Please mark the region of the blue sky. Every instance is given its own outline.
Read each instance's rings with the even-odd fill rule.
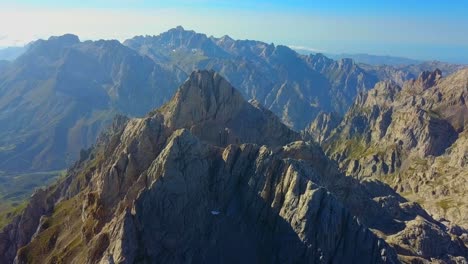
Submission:
[[[0,46],[22,45],[32,40],[70,32],[79,35],[81,39],[116,39],[123,40],[134,35],[158,34],[178,25],[211,35],[220,36],[227,34],[239,39],[254,39],[281,44],[304,47],[311,50],[332,53],[364,53],[401,56],[419,59],[436,59],[446,61],[468,63],[468,0],[435,1],[431,0],[394,0],[390,1],[376,0],[323,0],[261,1],[193,0],[157,1],[135,0],[82,0],[78,1],[38,0],[24,0],[8,1],[0,0]]]

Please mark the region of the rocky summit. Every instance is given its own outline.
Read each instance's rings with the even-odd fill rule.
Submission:
[[[121,116],[115,119],[110,129],[101,135],[93,148],[81,152],[80,159],[56,184],[35,193],[22,213],[0,232],[0,258],[3,263],[321,263],[358,263],[441,262],[466,263],[468,251],[456,231],[433,218],[417,204],[406,200],[387,185],[376,181],[359,181],[340,172],[335,162],[331,161],[316,143],[301,140],[300,135],[283,125],[278,118],[255,102],[248,102],[220,75],[212,71],[194,71],[167,104],[143,117],[131,119]]]

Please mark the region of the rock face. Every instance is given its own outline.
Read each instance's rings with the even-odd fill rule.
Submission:
[[[330,98],[332,107],[332,110],[340,115],[344,115],[352,104],[355,98],[359,93],[367,90],[374,86],[379,80],[376,76],[368,73],[352,60],[346,58],[335,61],[328,58],[321,54],[316,54],[305,57],[306,62],[311,68],[325,76],[330,83],[330,93],[335,95]],[[322,109],[326,111],[328,109]]]
[[[328,139],[332,131],[340,124],[341,120],[340,116],[336,113],[329,113],[321,112],[316,118],[303,132],[303,136],[306,138],[309,136],[318,143],[322,143],[324,140]]]
[[[140,119],[117,118],[111,130],[101,137],[94,149],[82,152],[80,160],[57,185],[33,196],[31,202],[22,215],[0,233],[0,258],[2,262],[31,263],[180,263],[230,262],[235,263],[324,263],[398,263],[400,259],[417,260],[430,260],[465,261],[467,249],[457,237],[448,234],[444,225],[434,220],[416,204],[408,202],[383,183],[375,182],[360,182],[351,177],[345,177],[314,142],[297,141],[298,134],[289,130],[267,110],[246,102],[224,79],[214,72],[196,71],[181,87],[171,101],[161,108]],[[229,132],[225,141],[206,133],[210,127]],[[241,116],[247,124],[258,124],[250,131],[244,130]],[[46,205],[31,206],[45,199],[40,197],[48,197]],[[437,239],[443,238],[444,247],[435,247]],[[424,235],[417,235],[422,227]]]
[[[228,259],[234,263],[243,262],[295,262],[342,261],[349,257],[358,259],[359,252],[367,252],[367,256],[359,258],[364,262],[386,260],[385,247],[374,235],[362,228],[326,190],[315,185],[299,171],[295,164],[280,160],[269,148],[251,145],[231,146],[220,150],[215,150],[203,145],[192,135],[185,130],[176,130],[168,144],[147,172],[147,177],[151,178],[152,186],[139,195],[135,203],[135,221],[141,224],[141,233],[140,248],[147,248],[138,256],[138,249],[128,254],[123,254],[112,249],[112,242],[108,253],[117,261],[124,259],[132,263],[137,258],[142,258],[151,262],[222,262]],[[314,224],[308,224],[306,219],[313,217],[321,220]],[[367,246],[356,246],[352,241],[358,241]],[[346,228],[349,233],[345,234],[341,233],[342,228]],[[163,215],[159,212],[170,212]]]
[[[394,83],[388,82],[378,83],[376,87],[358,98],[342,122],[323,143],[328,154],[339,162],[343,170],[360,178],[376,178],[390,184],[399,192],[411,200],[419,202],[436,218],[468,228],[467,168],[468,147],[467,140],[468,108],[466,104],[468,97],[468,70],[462,70],[445,78],[441,78],[441,71],[437,70],[432,72],[424,72],[416,79],[407,82],[401,87]]]

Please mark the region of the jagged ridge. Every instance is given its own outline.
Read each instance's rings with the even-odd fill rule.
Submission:
[[[116,121],[112,130],[102,137],[94,150],[84,153],[81,159],[69,172],[68,176],[55,186],[33,196],[31,205],[0,234],[0,258],[11,262],[17,249],[17,263],[54,262],[108,262],[131,263],[141,261],[178,262],[182,261],[197,262],[223,261],[230,256],[234,262],[334,262],[353,261],[363,263],[398,263],[394,249],[372,232],[370,227],[383,237],[391,235],[402,237],[423,225],[432,232],[430,237],[409,237],[397,242],[403,249],[397,251],[413,258],[462,258],[466,248],[456,240],[449,239],[441,224],[433,220],[416,204],[408,203],[383,184],[359,182],[350,177],[343,177],[315,143],[297,141],[278,148],[280,142],[267,142],[265,146],[251,144],[273,137],[271,127],[276,127],[279,120],[265,110],[247,106],[229,84],[213,72],[201,71],[192,74],[170,103],[144,118],[127,120],[122,117]],[[238,144],[227,145],[209,137],[197,136],[197,132],[221,121],[238,136]],[[228,120],[236,119],[240,108],[267,121],[260,133],[247,134]],[[424,248],[423,255],[419,254],[420,246],[440,238],[446,239],[442,249]],[[211,104],[198,104],[198,108],[189,105],[192,99]],[[185,114],[200,118],[200,124],[194,124]],[[419,224],[407,225],[403,222],[417,220]],[[38,232],[31,238],[31,231],[36,225]],[[297,134],[290,132],[294,141]],[[18,241],[18,234],[25,238]],[[25,230],[26,222],[31,228]]]
[[[468,70],[463,70],[442,79],[440,69],[432,72],[424,72],[416,79],[405,83],[402,87],[390,82],[380,83],[372,90],[357,99],[355,104],[338,127],[324,144],[329,154],[340,162],[342,169],[361,178],[374,177],[389,183],[397,190],[412,200],[420,203],[439,219],[467,227],[467,206],[464,194],[467,192],[465,183],[467,178],[466,169],[468,150],[466,146],[466,129],[468,122],[468,108],[466,104],[468,93]]]

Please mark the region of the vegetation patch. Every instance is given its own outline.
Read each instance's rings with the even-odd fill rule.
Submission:
[[[54,182],[57,178],[66,173],[65,171],[48,171],[44,172],[27,173],[19,174],[6,174],[0,175],[0,203],[15,203],[19,204],[28,198],[34,191],[36,189],[44,187]]]
[[[436,205],[444,210],[445,213],[449,208],[451,208],[457,204],[450,198],[445,198],[447,199],[443,199],[436,202]]]
[[[29,263],[71,263],[72,259],[76,260],[76,256],[87,253],[85,245],[82,240],[81,227],[82,227],[81,216],[81,204],[82,199],[80,195],[74,196],[74,198],[60,202],[56,207],[52,215],[46,219],[43,225],[43,231],[38,234],[27,246],[20,249],[18,254]]]
[[[7,225],[12,221],[14,217],[21,214],[25,208],[28,202],[24,201],[22,203],[0,202],[0,229],[1,229]]]
[[[35,189],[44,187],[55,181],[58,177],[62,176],[67,172],[63,171],[49,171],[47,172],[42,172],[18,174],[8,174],[4,172],[0,174],[0,228],[4,227],[12,221],[14,217],[22,213],[28,202],[28,199],[34,191]]]

